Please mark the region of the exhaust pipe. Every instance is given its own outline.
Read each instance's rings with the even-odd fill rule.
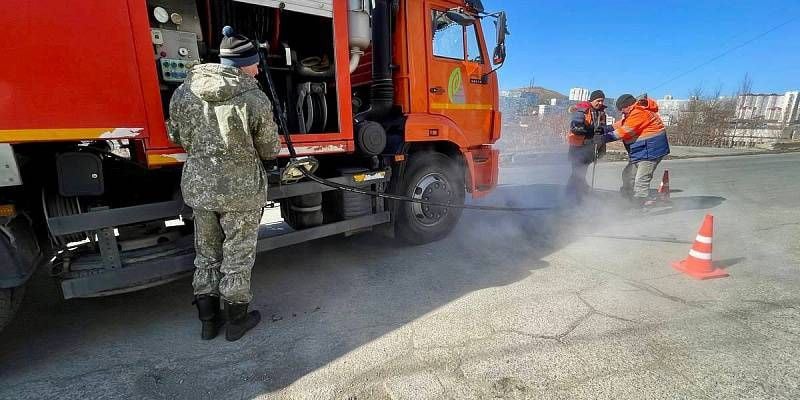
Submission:
[[[349,0],[348,7],[349,40],[350,46],[350,62],[349,69],[351,74],[356,70],[366,49],[368,48],[371,42],[372,32],[370,22],[370,0]]]
[[[391,26],[392,0],[374,0],[374,7],[372,15],[372,72],[371,103],[369,108],[355,117],[356,124],[366,120],[377,121],[386,117],[393,106],[394,94],[394,89],[392,77],[392,31]]]

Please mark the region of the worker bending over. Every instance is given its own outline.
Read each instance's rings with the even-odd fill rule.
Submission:
[[[622,178],[623,182],[621,191],[624,196],[633,200],[642,207],[648,207],[654,205],[655,201],[649,198],[650,183],[655,170],[662,159],[671,152],[665,127],[658,113],[658,106],[655,101],[646,97],[640,100],[629,94],[624,94],[617,99],[616,106],[623,114],[623,119],[614,124],[613,129],[605,135],[606,141],[622,140],[628,152],[629,162],[623,171]]]
[[[270,102],[254,77],[258,74],[259,54],[253,43],[246,37],[234,34],[233,29],[226,26],[220,48],[220,64],[202,64],[191,69],[184,83],[175,91],[170,104],[169,134],[172,141],[183,146],[189,155],[183,169],[181,186],[184,200],[194,211],[196,266],[193,281],[195,300],[202,326],[201,339],[208,340],[215,338],[225,319],[220,315],[220,296],[223,301],[227,319],[226,340],[237,340],[261,321],[259,311],[247,311],[252,298],[250,285],[262,212],[267,200],[267,180],[262,160],[274,159],[281,148]]]
[[[599,156],[605,152],[605,145],[602,139],[603,135],[606,131],[605,94],[600,90],[595,90],[591,94],[588,102],[578,102],[572,111],[572,118],[570,124],[570,131],[567,137],[569,146],[568,155],[572,168],[566,191],[570,199],[579,202],[591,190],[586,181],[586,175],[589,165],[595,162]]]

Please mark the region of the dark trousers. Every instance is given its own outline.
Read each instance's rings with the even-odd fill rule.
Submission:
[[[566,190],[568,196],[574,196],[578,199],[589,192],[590,188],[586,181],[586,176],[589,165],[594,162],[594,144],[586,144],[582,146],[570,146],[568,153],[568,157],[571,164],[571,171]]]

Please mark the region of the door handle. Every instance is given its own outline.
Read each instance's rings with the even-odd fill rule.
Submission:
[[[430,88],[430,92],[434,94],[440,94],[444,93],[444,89],[440,86],[438,86]]]

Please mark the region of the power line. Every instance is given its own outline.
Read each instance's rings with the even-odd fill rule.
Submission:
[[[735,46],[712,58],[664,82],[655,87],[651,88],[648,92],[658,89],[672,82],[700,69],[701,68],[712,63],[725,56],[745,46],[794,21],[799,18],[796,16],[761,33],[740,44]]]

